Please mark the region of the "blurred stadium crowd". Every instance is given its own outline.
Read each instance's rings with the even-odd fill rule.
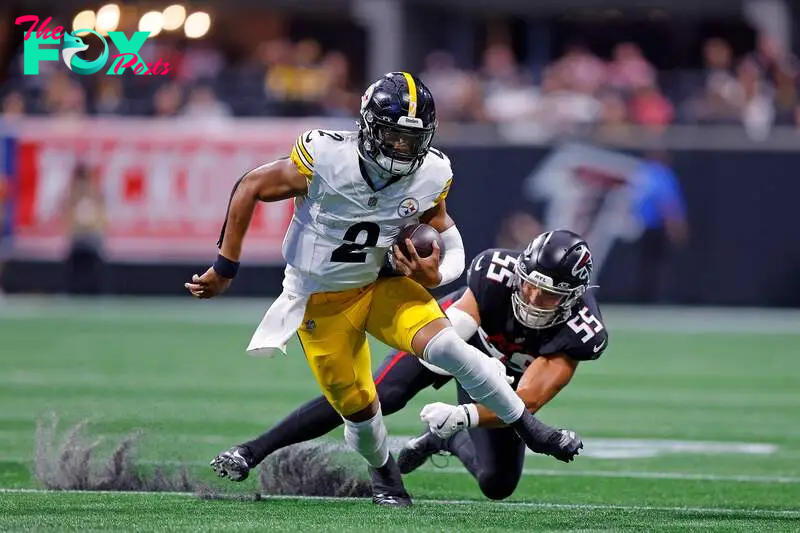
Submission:
[[[660,128],[672,124],[742,124],[755,131],[774,125],[800,125],[798,59],[767,35],[754,35],[749,50],[735,50],[725,38],[708,34],[695,54],[697,68],[659,69],[635,38],[621,34],[603,57],[592,47],[571,38],[545,65],[533,65],[501,30],[485,41],[471,65],[457,61],[451,50],[441,49],[428,53],[418,71],[435,93],[441,118],[447,121],[480,122],[530,122],[557,128],[588,124],[613,131],[631,124]],[[164,34],[147,41],[140,55],[168,60],[173,67],[167,76],[75,76],[55,62],[42,63],[44,75],[22,76],[22,45],[7,55],[2,110],[4,118],[22,115],[122,115],[170,117],[175,116],[354,116],[366,79],[361,73],[364,59],[326,46],[311,38],[272,37],[243,53],[230,53],[211,31],[206,39],[190,39]]]
[[[0,260],[14,258],[4,277],[9,291],[170,293],[172,284],[132,283],[139,275],[130,260],[179,270],[188,262],[206,263],[207,244],[218,239],[217,217],[228,195],[229,179],[254,163],[283,155],[298,131],[313,127],[353,127],[365,85],[387,70],[412,70],[433,90],[440,123],[438,139],[456,163],[463,186],[452,200],[453,213],[484,213],[480,218],[463,216],[467,247],[473,252],[493,245],[518,247],[544,228],[575,227],[592,242],[597,273],[605,256],[604,297],[617,301],[773,305],[798,305],[796,286],[799,256],[772,228],[783,227],[798,186],[795,178],[800,112],[800,12],[785,0],[671,0],[654,9],[659,0],[618,0],[597,8],[595,0],[324,0],[228,0],[225,5],[201,0],[127,0],[114,5],[105,0],[13,0],[0,5]],[[24,27],[13,22],[26,14],[52,19],[48,26],[109,32],[151,32],[138,53],[144,61],[171,65],[167,75],[74,75],[57,56],[39,62],[39,75],[24,75]],[[256,237],[263,273],[280,279],[279,256],[287,210],[263,217]],[[23,261],[51,264],[64,258],[66,267],[44,277]],[[82,58],[91,61],[100,55],[102,40],[88,35]],[[500,202],[486,201],[496,196],[497,161],[502,161],[505,194]],[[84,117],[140,117],[146,120],[71,120]],[[99,270],[103,261],[114,266],[106,284]],[[745,275],[750,290],[729,291]],[[760,247],[757,252],[740,244],[748,238]],[[696,264],[704,264],[705,277],[696,275]],[[246,290],[261,290],[270,283],[258,283]]]

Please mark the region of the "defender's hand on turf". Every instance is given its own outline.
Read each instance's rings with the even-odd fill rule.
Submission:
[[[230,285],[232,280],[222,276],[211,267],[205,273],[200,276],[193,274],[191,282],[185,283],[185,288],[187,288],[193,296],[202,299],[210,298],[220,294],[226,291]]]
[[[408,252],[407,258],[396,244],[393,249],[395,269],[400,273],[416,281],[423,286],[427,288],[432,288],[438,286],[441,281],[441,273],[439,272],[440,256],[440,249],[437,242],[433,242],[433,251],[430,256],[423,258],[419,256],[411,240],[406,238],[406,245]]]

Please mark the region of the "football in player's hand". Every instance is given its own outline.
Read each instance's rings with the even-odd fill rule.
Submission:
[[[441,236],[439,232],[429,225],[420,223],[421,224],[412,224],[402,228],[395,241],[395,243],[406,258],[410,257],[405,240],[410,238],[416,251],[420,258],[424,258],[430,256],[433,252],[433,243],[437,242],[440,250],[440,254],[444,256],[444,244]]]

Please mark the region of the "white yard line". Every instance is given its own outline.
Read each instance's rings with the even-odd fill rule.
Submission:
[[[540,469],[525,468],[522,474],[533,476],[560,477],[616,478],[629,479],[652,479],[727,482],[754,483],[800,484],[800,477],[784,476],[744,475],[728,475],[699,473],[669,472],[631,471],[574,470]],[[465,468],[456,466],[439,468],[435,467],[426,467],[425,472],[458,473],[466,473]]]
[[[711,514],[740,514],[758,516],[787,517],[800,517],[800,510],[730,508],[696,507],[629,505],[599,504],[567,504],[532,502],[496,502],[476,500],[445,500],[415,499],[416,503],[443,505],[473,505],[477,503],[508,508],[556,509],[561,510],[615,510],[629,512],[654,511],[665,512]],[[146,492],[84,491],[51,491],[42,489],[0,488],[0,493],[39,494],[55,494],[59,493],[78,494],[126,495],[135,496],[148,495],[190,497],[197,496],[193,493],[179,492],[163,493]],[[309,500],[329,502],[354,501],[365,501],[365,499],[353,498],[340,498],[293,496],[262,496],[266,499],[281,500]]]

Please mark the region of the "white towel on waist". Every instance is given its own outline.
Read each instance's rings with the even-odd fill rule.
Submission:
[[[286,346],[288,342],[302,324],[308,298],[307,296],[300,296],[283,291],[268,309],[254,333],[246,350],[248,354],[262,356],[273,356],[276,349],[286,354]]]

